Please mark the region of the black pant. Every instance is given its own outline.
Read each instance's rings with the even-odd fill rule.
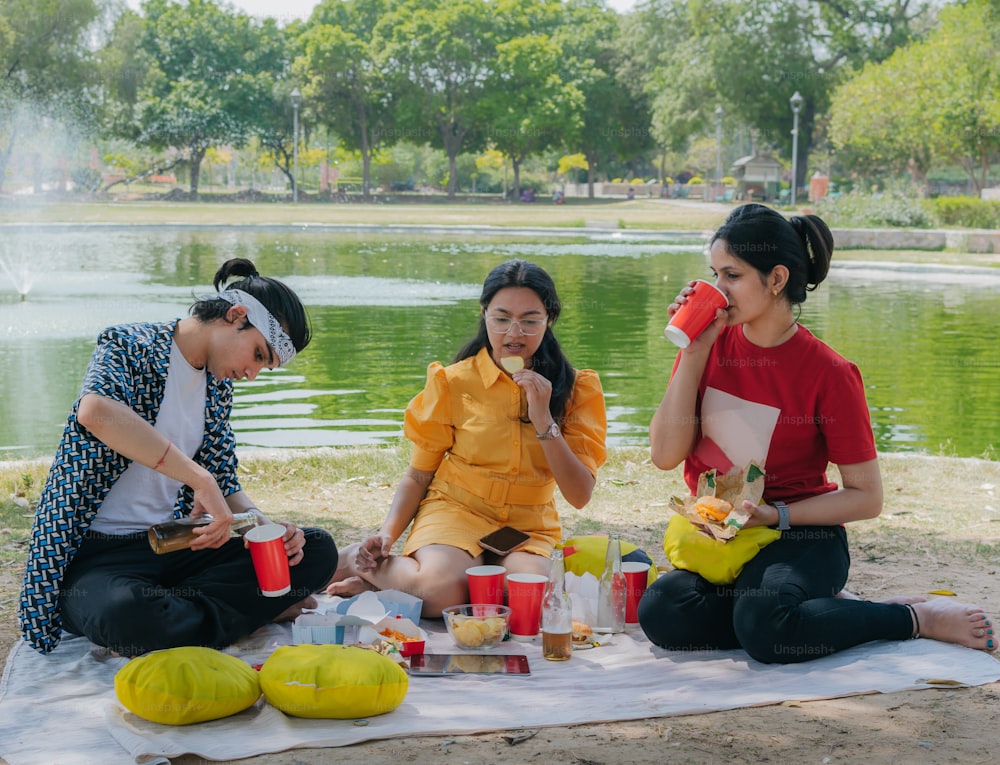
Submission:
[[[291,592],[279,597],[261,596],[250,556],[242,539],[232,539],[219,549],[198,551],[184,550],[158,555],[151,550],[145,533],[120,537],[100,535],[85,539],[65,575],[60,593],[60,606],[65,628],[126,656],[135,656],[152,650],[188,645],[222,648],[272,621],[286,609],[324,587],[335,571],[339,553],[330,534],[322,529],[307,528],[303,559],[291,569]]]
[[[905,606],[835,598],[846,583],[850,561],[845,530],[840,526],[795,527],[761,550],[745,567],[733,585],[716,586],[694,573],[681,570],[669,571],[648,588],[638,606],[639,622],[650,641],[659,646],[670,650],[702,650],[744,648],[757,662],[794,664],[874,640],[898,640],[910,638],[913,629],[910,612]]]

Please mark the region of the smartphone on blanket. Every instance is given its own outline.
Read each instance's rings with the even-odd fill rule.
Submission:
[[[507,555],[525,545],[530,539],[529,535],[510,526],[505,526],[483,537],[479,541],[480,546],[497,554],[503,556]]]
[[[418,654],[410,657],[409,675],[439,676],[457,674],[495,674],[530,675],[527,657],[522,655],[477,654],[470,653],[466,654]]]

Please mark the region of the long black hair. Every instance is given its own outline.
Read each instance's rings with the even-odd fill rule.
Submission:
[[[784,291],[787,298],[793,306],[806,301],[806,293],[816,289],[828,274],[834,246],[832,233],[824,221],[815,215],[794,216],[788,219],[770,207],[758,204],[745,204],[733,210],[712,238],[710,244],[720,239],[726,242],[729,253],[746,262],[756,269],[764,279],[778,265],[783,265],[788,269],[789,279]]]
[[[548,317],[548,323],[541,343],[531,360],[531,369],[540,374],[551,382],[550,412],[556,421],[561,421],[576,377],[576,371],[563,352],[552,328],[561,313],[561,304],[553,281],[546,271],[535,264],[518,259],[512,259],[495,267],[485,279],[479,302],[484,312],[498,291],[510,287],[521,287],[530,289],[536,293],[545,307]],[[484,316],[481,313],[477,334],[456,353],[455,362],[474,356],[483,348],[492,348]]]
[[[307,314],[300,300],[294,292],[282,282],[274,278],[261,276],[251,260],[243,258],[233,258],[223,263],[216,273],[213,282],[215,289],[238,289],[251,295],[263,305],[281,325],[291,340],[296,352],[302,351],[311,340],[311,330]],[[198,300],[191,308],[189,314],[205,322],[225,317],[232,304],[222,298],[208,297]]]

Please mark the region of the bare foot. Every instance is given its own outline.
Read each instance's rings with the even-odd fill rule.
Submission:
[[[371,584],[358,576],[350,576],[342,580],[334,582],[328,585],[326,589],[326,594],[344,597],[350,597],[366,591],[377,589]]]
[[[928,598],[918,595],[900,595],[874,601],[876,602],[890,604],[900,604],[905,605],[926,602]],[[862,600],[859,596],[849,590],[845,589],[838,593],[835,597],[848,600]]]
[[[910,605],[928,602],[928,598],[918,595],[899,595],[880,600],[876,602],[887,604],[895,604]]]
[[[981,608],[960,603],[944,598],[937,598],[929,601],[915,603],[910,606],[919,621],[919,636],[927,638],[957,644],[976,649],[990,651],[996,650],[998,644],[991,622]]]
[[[290,607],[273,619],[274,623],[293,621],[306,610],[314,609],[318,606],[318,602],[314,597],[310,595]]]

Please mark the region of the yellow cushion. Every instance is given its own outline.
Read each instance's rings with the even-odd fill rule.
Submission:
[[[664,538],[664,551],[667,559],[674,568],[695,572],[713,584],[724,585],[733,583],[746,563],[754,557],[762,548],[779,538],[782,534],[779,530],[763,526],[742,529],[736,536],[726,542],[721,542],[702,533],[685,517],[675,514],[670,519]]]
[[[588,572],[600,579],[604,571],[609,540],[607,536],[595,534],[576,537],[565,540],[562,544],[565,553],[568,548],[572,548],[572,554],[567,555],[564,559],[566,570],[580,576]],[[637,545],[621,541],[621,553],[623,557],[638,549]],[[648,583],[652,584],[657,578],[657,570],[655,565],[651,565],[648,577]]]
[[[335,644],[304,644],[279,647],[265,662],[260,671],[261,687],[267,701],[286,714],[306,718],[354,719],[384,714],[393,710],[401,704],[408,690],[408,675],[395,661],[372,650]]]
[[[182,725],[223,718],[252,706],[261,694],[258,673],[244,661],[216,650],[202,647],[179,647],[157,651],[134,658],[116,673],[114,683],[117,698],[126,709],[147,720],[168,725]]]

